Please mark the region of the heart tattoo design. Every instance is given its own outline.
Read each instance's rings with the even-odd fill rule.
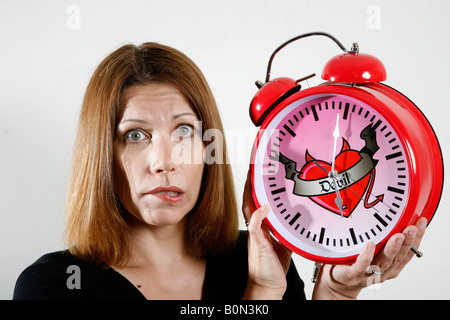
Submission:
[[[376,133],[370,124],[361,132],[360,136],[365,142],[365,146],[359,151],[351,149],[349,143],[343,138],[342,148],[336,156],[334,160],[334,172],[331,164],[322,160],[317,160],[306,150],[305,158],[306,162],[299,172],[296,168],[296,162],[292,160],[280,153],[279,160],[285,167],[286,174],[285,178],[294,181],[294,186],[293,193],[298,196],[307,197],[320,206],[334,213],[342,216],[348,218],[357,206],[363,201],[365,208],[372,208],[379,202],[383,200],[384,195],[377,195],[375,200],[369,203],[368,201],[371,194],[376,174],[376,167],[378,160],[373,159],[374,155],[379,148],[376,141]],[[341,209],[336,202],[336,192],[338,191],[342,200]]]

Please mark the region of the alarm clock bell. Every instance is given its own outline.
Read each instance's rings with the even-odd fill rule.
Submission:
[[[299,83],[316,75],[313,74],[297,80],[286,77],[282,77],[270,80],[271,65],[274,57],[283,47],[292,42],[305,37],[319,35],[325,36],[336,42],[345,53],[335,56],[328,61],[323,69],[322,75],[322,79],[332,82],[345,83],[363,83],[380,82],[386,80],[386,70],[382,62],[371,54],[359,53],[359,44],[353,43],[351,51],[347,51],[339,41],[329,34],[321,32],[313,32],[296,37],[284,43],[275,51],[270,59],[267,72],[266,83],[260,81],[256,81],[256,86],[260,89],[254,97],[251,103],[250,110],[250,116],[252,121],[256,126],[260,126],[269,113],[286,98],[301,90],[301,86]]]
[[[354,43],[351,51],[334,57],[328,61],[323,70],[322,75],[322,79],[333,82],[354,83],[363,83],[380,82],[386,80],[386,70],[382,62],[377,58],[368,54],[359,53],[359,47],[357,43]]]

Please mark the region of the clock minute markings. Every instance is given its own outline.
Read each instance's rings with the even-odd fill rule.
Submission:
[[[290,221],[289,223],[292,227],[294,224],[298,219],[301,215],[298,211]]]
[[[388,225],[388,223],[380,216],[376,213],[373,216],[385,227],[389,226]]]
[[[344,111],[343,120],[347,120],[349,109],[350,105],[351,104],[347,102],[345,105]]]
[[[404,194],[404,190],[390,186],[389,187],[388,185],[387,190],[395,193],[402,194],[402,195]]]
[[[379,119],[372,127],[373,130],[375,131],[382,123],[381,119],[380,121]]]
[[[370,241],[371,235],[376,236],[378,231],[382,232],[382,227],[386,228],[392,219],[388,215],[381,217],[379,211],[373,206],[371,207],[377,212],[372,214],[378,223],[371,229],[370,229],[358,236],[353,228],[349,228],[348,238],[340,239],[327,238],[326,230],[323,226],[318,233],[307,232],[306,238],[318,243],[337,246],[339,242],[341,247],[345,241],[348,247],[352,243],[355,245],[364,242],[366,238]],[[297,222],[301,219],[299,211],[296,214],[284,216],[286,222],[300,232],[300,236],[308,231]],[[339,105],[339,109],[344,109],[343,114],[343,120],[348,120],[348,115],[358,110],[356,105],[347,103]],[[377,119],[374,114],[370,120],[373,130],[384,132],[387,127],[383,124],[382,120]],[[298,118],[294,117],[292,121],[286,122],[283,126],[284,131],[283,136],[291,135],[293,137],[297,136],[293,129],[293,121],[298,122]],[[322,111],[320,104],[317,107],[312,105],[304,110],[308,115],[314,115],[315,122],[319,120],[318,111]],[[395,161],[404,156],[403,152],[399,151],[394,147],[389,155],[385,155],[387,161],[394,159]],[[401,197],[406,191],[398,188],[388,186],[386,190],[396,193]],[[283,187],[272,191],[273,195],[287,191]],[[277,153],[274,149],[279,149],[279,145],[273,145],[272,152],[276,157]],[[397,140],[395,138],[389,141],[390,145]],[[358,113],[364,115],[362,107]],[[300,117],[303,118],[303,114],[299,112]],[[366,111],[365,118],[369,116]],[[391,136],[390,132],[385,136]],[[397,208],[399,206],[392,204]],[[401,176],[404,178],[407,176]]]
[[[386,160],[389,160],[397,158],[402,156],[404,154],[401,152],[395,152],[397,153],[393,153],[386,156]]]
[[[294,136],[295,138],[296,134],[289,126],[286,125],[288,124],[284,124],[283,127],[293,138]]]
[[[284,192],[286,192],[286,189],[284,187],[274,190],[271,191],[271,194],[274,195]]]
[[[323,227],[322,227],[320,232],[319,239],[319,244],[322,244],[323,242],[326,229]]]
[[[319,119],[315,105],[311,105],[311,109],[315,120],[316,122],[320,120]]]
[[[354,245],[357,245],[358,241],[357,243],[357,239],[353,228],[349,228],[349,231]]]

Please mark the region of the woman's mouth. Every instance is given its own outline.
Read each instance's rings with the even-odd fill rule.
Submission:
[[[175,204],[182,201],[184,197],[184,191],[176,187],[171,186],[171,187],[164,188],[166,187],[159,187],[154,189],[147,193],[156,197],[169,204]]]
[[[177,192],[172,192],[168,191],[170,192],[160,192],[157,194],[163,194],[167,193],[168,196],[172,196],[173,197],[177,196],[181,193]]]

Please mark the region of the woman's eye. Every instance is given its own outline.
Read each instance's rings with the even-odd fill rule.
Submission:
[[[142,132],[135,130],[134,130],[126,133],[126,139],[130,141],[131,142],[139,142],[145,139],[146,139],[146,137]]]
[[[180,125],[176,130],[177,135],[181,137],[188,137],[193,135],[193,130],[192,126],[188,125]]]

